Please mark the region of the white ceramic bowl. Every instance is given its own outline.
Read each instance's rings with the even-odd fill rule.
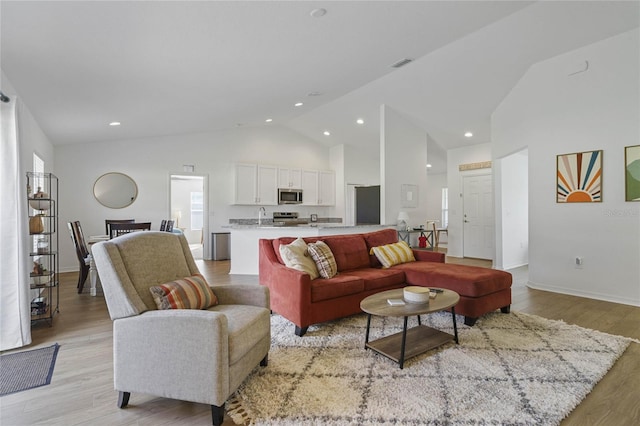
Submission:
[[[428,303],[429,301],[430,289],[426,287],[416,286],[408,286],[403,289],[404,300],[409,303]]]

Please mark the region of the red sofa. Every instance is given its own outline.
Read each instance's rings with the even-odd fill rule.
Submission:
[[[310,325],[360,313],[360,302],[369,295],[383,291],[413,285],[445,288],[458,292],[461,301],[455,306],[456,313],[465,316],[465,324],[472,326],[479,316],[500,308],[505,314],[510,310],[512,276],[508,272],[478,267],[445,263],[445,254],[421,250],[413,250],[416,261],[383,269],[375,256],[369,254],[370,248],[397,242],[397,232],[391,228],[369,233],[312,237],[303,238],[307,242],[324,241],[332,251],[338,267],[338,275],[329,279],[318,278],[311,281],[309,274],[285,266],[280,255],[279,245],[294,242],[293,236],[274,239],[260,239],[259,244],[259,282],[270,289],[271,309],[294,323],[296,335],[302,336]]]

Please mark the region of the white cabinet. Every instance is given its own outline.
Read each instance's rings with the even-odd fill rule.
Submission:
[[[257,196],[256,188],[257,178],[257,164],[236,164],[235,177],[235,204],[255,204]]]
[[[318,171],[314,170],[302,170],[302,179],[303,201],[303,205],[317,205],[318,197]]]
[[[277,205],[278,168],[274,166],[251,164],[236,164],[235,195],[235,204],[256,205]]]
[[[335,205],[335,173],[331,171],[302,170],[303,205],[324,206],[330,206]]]
[[[257,182],[257,204],[264,205],[278,205],[277,195],[278,173],[277,167],[274,166],[258,165]]]
[[[335,205],[335,173],[332,171],[319,171],[318,192],[318,205],[325,206],[331,206]]]
[[[257,164],[237,163],[235,173],[235,205],[278,205],[277,188],[284,188],[303,189],[303,205],[316,206],[335,206],[335,173],[331,171],[308,170]]]
[[[293,168],[284,168],[280,167],[278,170],[278,188],[285,188],[302,189],[302,170]]]

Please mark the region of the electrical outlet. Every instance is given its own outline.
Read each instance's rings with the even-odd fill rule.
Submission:
[[[575,257],[575,268],[578,269],[582,269],[584,261],[582,257]]]

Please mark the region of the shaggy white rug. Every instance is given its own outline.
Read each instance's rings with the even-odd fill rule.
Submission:
[[[517,312],[506,314],[497,312],[483,316],[474,327],[466,327],[458,316],[459,346],[452,342],[406,361],[402,370],[390,359],[364,348],[366,318],[364,314],[311,327],[304,337],[295,336],[293,324],[277,315],[272,315],[272,344],[267,368],[258,367],[227,403],[228,413],[236,424],[275,425],[467,425],[482,424],[519,425],[557,425],[590,391],[628,346],[629,339]],[[402,319],[373,317],[372,321],[371,340],[401,331]],[[442,312],[421,317],[423,324],[452,333],[451,313]],[[415,317],[410,319],[410,325],[417,325]]]

